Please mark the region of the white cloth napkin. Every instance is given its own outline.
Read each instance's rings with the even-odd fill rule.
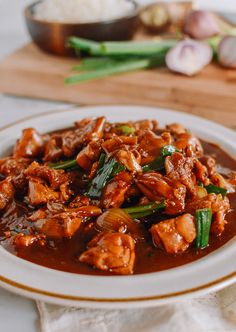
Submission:
[[[84,309],[62,307],[41,302],[37,302],[37,306],[40,314],[41,332],[159,332],[236,332],[236,283],[234,285],[215,293],[199,298],[186,301],[182,301],[172,304],[153,308],[139,309],[115,310],[106,310]]]

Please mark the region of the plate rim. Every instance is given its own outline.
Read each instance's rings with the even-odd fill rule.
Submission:
[[[162,295],[145,296],[141,297],[120,298],[104,298],[82,297],[54,293],[28,286],[17,282],[0,275],[0,285],[7,285],[11,288],[17,289],[27,293],[26,296],[32,297],[32,293],[43,295],[49,300],[49,297],[58,298],[64,300],[75,301],[79,303],[88,301],[86,302],[100,303],[111,303],[120,303],[124,307],[123,303],[145,302],[149,301],[149,306],[151,301],[155,301],[155,306],[159,300],[170,299],[165,302],[172,302],[179,299],[179,298],[189,294],[199,294],[205,290],[211,291],[213,289],[219,289],[236,281],[236,271],[227,275],[196,287],[177,292],[169,293]],[[55,114],[76,111],[82,112],[87,109],[104,109],[104,113],[109,108],[133,108],[148,109],[158,111],[171,111],[171,112],[189,117],[203,120],[205,122],[223,129],[225,131],[236,136],[234,131],[215,122],[198,116],[160,107],[153,107],[142,105],[123,105],[87,106],[76,106],[61,110],[53,110],[32,115],[13,122],[1,128],[0,129],[0,133],[1,133],[19,124],[25,123],[29,120],[40,118]],[[37,264],[27,262],[30,264]]]

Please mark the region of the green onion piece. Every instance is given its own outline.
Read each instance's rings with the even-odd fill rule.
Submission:
[[[164,167],[165,158],[161,156],[158,156],[157,158],[153,160],[150,164],[145,165],[142,167],[142,171],[145,172],[152,170],[157,171],[161,171]]]
[[[159,203],[153,202],[143,205],[138,205],[133,207],[123,208],[124,211],[129,214],[133,217],[135,218],[138,213],[139,217],[141,213],[143,217],[144,216],[143,214],[144,212],[146,217],[146,215],[148,215],[152,214],[164,208],[165,208],[165,203],[164,201]],[[147,213],[148,211],[148,214],[146,214]]]
[[[141,69],[149,68],[154,66],[158,66],[158,64],[162,64],[162,59],[147,59],[142,59],[130,60],[116,62],[117,63],[107,67],[103,67],[99,69],[92,71],[84,72],[78,75],[71,76],[64,79],[65,84],[74,84],[86,81],[88,81],[105,77],[116,74],[123,73],[136,70]]]
[[[120,126],[116,129],[123,131],[121,132],[125,135],[129,135],[134,133],[135,132],[135,128],[133,127],[131,127],[127,125],[122,125]]]
[[[112,58],[100,57],[101,58],[95,57],[97,58],[87,58],[83,60],[82,60],[80,64],[73,67],[72,66],[72,70],[79,71],[85,71],[96,70],[109,67],[117,64],[118,62],[118,60],[110,59]]]
[[[168,156],[169,156],[176,152],[182,152],[174,146],[172,145],[165,145],[167,146],[162,147],[160,152],[161,156],[165,157]]]
[[[49,167],[54,169],[58,170],[62,169],[65,170],[76,167],[77,165],[78,167],[78,165],[75,159],[71,160],[68,160],[64,162],[55,163],[49,164]]]
[[[206,189],[208,194],[213,193],[217,194],[221,194],[223,197],[224,198],[227,193],[227,189],[213,185],[214,184],[210,184],[204,188]]]
[[[162,147],[160,151],[160,155],[149,164],[143,166],[142,168],[143,172],[146,172],[152,170],[156,171],[160,171],[164,169],[165,157],[168,156],[169,156],[176,152],[181,152],[177,148],[171,145],[167,145],[163,147]]]
[[[134,219],[139,219],[144,217],[149,216],[158,211],[148,210],[150,211],[139,212],[130,214],[130,216]]]
[[[177,44],[177,40],[163,40],[161,41],[134,41],[128,42],[130,41],[124,42],[105,42],[101,43],[101,48],[103,52],[104,55],[114,56],[115,55],[137,55],[148,56],[162,52],[166,52],[171,48]]]
[[[125,170],[126,169],[125,166],[117,162],[116,163],[113,168],[111,175],[111,178],[118,174],[119,173]]]
[[[101,44],[97,42],[91,40],[75,37],[74,38],[73,36],[68,39],[67,44],[68,46],[73,48],[77,50],[78,51],[83,51],[93,55],[99,55],[102,53],[101,48]]]
[[[202,209],[196,210],[196,221],[197,229],[196,246],[197,248],[202,249],[206,247],[208,245],[209,241],[209,236],[212,219],[212,211],[213,210],[205,208],[207,209]]]
[[[204,188],[204,184],[202,182],[198,181],[197,184],[198,186]]]
[[[92,181],[89,189],[87,193],[88,196],[91,197],[96,198],[100,198],[102,191],[102,190],[106,184],[113,176],[117,174],[122,170],[124,169],[124,166],[119,164],[114,158],[111,159],[106,162],[105,161],[106,155],[102,153],[100,157],[99,162],[98,170],[95,177],[94,177]]]

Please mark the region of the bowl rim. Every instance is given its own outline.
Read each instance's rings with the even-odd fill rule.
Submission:
[[[24,12],[24,17],[29,21],[45,25],[64,26],[78,26],[86,28],[86,27],[90,27],[100,25],[106,25],[118,23],[121,21],[130,19],[134,18],[138,18],[141,11],[141,7],[140,6],[136,1],[137,0],[126,0],[134,4],[134,9],[128,14],[124,16],[113,19],[98,21],[84,23],[74,22],[67,22],[53,21],[49,21],[37,18],[33,15],[32,10],[35,6],[39,4],[43,0],[38,0],[34,2],[25,7]]]

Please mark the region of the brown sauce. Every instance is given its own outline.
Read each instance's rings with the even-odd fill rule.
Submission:
[[[110,273],[104,273],[78,261],[78,257],[86,248],[87,243],[97,233],[93,228],[89,229],[88,224],[84,223],[71,240],[50,241],[46,246],[42,246],[35,244],[29,247],[20,248],[16,254],[13,248],[6,240],[1,242],[6,248],[20,257],[34,263],[54,269],[80,274],[101,275],[110,275]],[[194,261],[209,254],[213,251],[219,248],[231,239],[236,235],[236,194],[228,194],[232,210],[226,217],[228,223],[223,234],[219,237],[212,235],[210,237],[209,246],[203,250],[196,250],[193,245],[189,250],[184,253],[176,255],[171,255],[160,249],[153,246],[150,235],[147,228],[144,235],[144,240],[136,243],[136,257],[134,273],[137,274],[159,271],[183,265]],[[203,142],[205,154],[213,155],[221,166],[234,170],[236,169],[236,161],[234,160],[217,146],[209,143]],[[0,224],[0,238],[3,232],[6,225]],[[158,222],[158,215],[155,220]]]

